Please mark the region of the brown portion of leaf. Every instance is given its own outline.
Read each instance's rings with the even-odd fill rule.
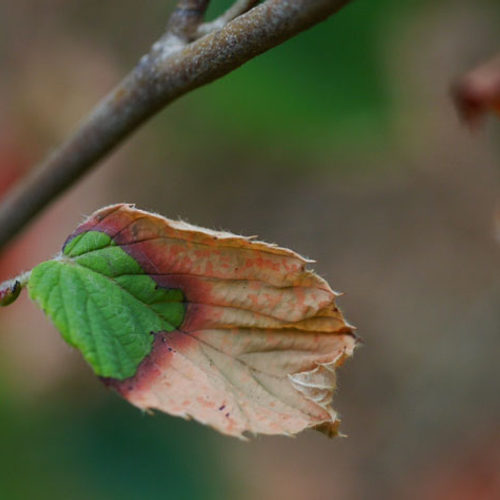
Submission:
[[[230,435],[241,436],[245,433],[294,434],[306,428],[318,428],[330,435],[337,434],[338,418],[331,405],[336,384],[335,370],[353,351],[357,340],[335,304],[336,294],[322,278],[306,268],[308,260],[289,250],[229,233],[208,230],[138,210],[128,205],[119,205],[98,211],[74,233],[92,230],[105,231],[121,248],[139,262],[144,271],[161,287],[182,290],[187,301],[186,315],[182,325],[174,332],[156,334],[152,353],[144,360],[135,376],[123,382],[107,381],[134,405],[146,409],[159,409],[168,413],[198,420]]]

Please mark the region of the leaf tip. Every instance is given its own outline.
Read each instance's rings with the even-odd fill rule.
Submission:
[[[320,432],[325,435],[329,438],[340,437],[345,437],[339,430],[340,425],[340,421],[337,417],[334,421],[330,421],[321,423],[311,428]]]

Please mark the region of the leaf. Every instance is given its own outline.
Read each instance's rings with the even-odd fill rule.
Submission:
[[[305,268],[308,261],[292,251],[231,234],[204,229],[139,210],[129,205],[117,205],[99,210],[76,229],[66,242],[60,256],[33,269],[28,284],[30,295],[53,321],[66,341],[80,350],[97,375],[131,403],[145,410],[158,409],[173,415],[196,419],[226,434],[242,437],[243,433],[294,434],[306,428],[316,428],[330,435],[337,434],[338,418],[331,405],[335,385],[335,370],[353,351],[357,340],[335,304],[336,294],[322,278]]]
[[[460,79],[454,86],[452,91],[456,106],[461,116],[468,125],[473,128],[477,128],[480,124],[485,113],[490,111],[500,115],[500,54],[496,57],[474,69]]]

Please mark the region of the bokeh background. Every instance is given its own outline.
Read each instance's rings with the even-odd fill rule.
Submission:
[[[500,187],[500,123],[490,118],[480,132],[472,135],[459,123],[449,97],[450,82],[496,52],[500,45],[500,5],[497,0],[356,0],[337,16],[251,62],[230,75],[179,100],[147,124],[85,180],[52,204],[0,259],[0,279],[6,279],[56,253],[69,232],[89,213],[104,205],[124,201],[196,224],[259,236],[317,259],[316,270],[344,295],[339,304],[366,342],[340,373],[340,390],[334,401],[348,438],[329,440],[311,431],[296,438],[263,437],[244,443],[189,422],[163,415],[146,416],[100,384],[75,351],[70,349],[25,295],[15,305],[0,312],[0,495],[1,499],[166,499],[309,500],[416,499],[490,500],[500,498],[500,248],[497,223]],[[166,0],[105,2],[94,0],[0,0],[0,195],[71,131],[80,118],[127,72],[162,31],[174,2]],[[210,13],[214,16],[230,2],[213,0]]]

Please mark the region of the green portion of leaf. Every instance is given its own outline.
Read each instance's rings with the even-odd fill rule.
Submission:
[[[185,311],[184,296],[182,291],[174,289],[159,289],[153,279],[146,275],[138,263],[118,246],[104,233],[91,231],[80,235],[67,244],[61,256],[55,260],[43,263],[33,269],[28,285],[31,298],[37,302],[52,320],[66,341],[80,350],[97,375],[123,380],[134,375],[139,364],[151,351],[153,339],[152,332],[173,331],[183,322]]]
[[[63,254],[69,257],[77,257],[87,253],[106,248],[106,247],[115,246],[115,244],[107,234],[96,231],[91,231],[80,234],[66,243],[63,249]],[[136,262],[138,270],[140,267]]]

